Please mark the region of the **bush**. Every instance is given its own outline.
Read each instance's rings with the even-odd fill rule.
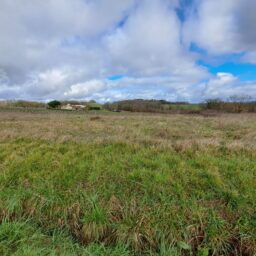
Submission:
[[[89,106],[89,110],[98,110],[96,111],[101,110],[101,107],[99,106]]]
[[[56,100],[55,100],[53,101],[48,102],[48,107],[51,108],[56,108],[60,107],[61,104],[62,103]]]

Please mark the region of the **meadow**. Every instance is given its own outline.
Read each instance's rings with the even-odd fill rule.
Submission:
[[[137,113],[86,112],[2,110],[0,116],[0,255],[117,255],[159,255],[163,256],[188,255],[206,256],[215,255],[256,255],[256,113],[200,115],[162,114]]]

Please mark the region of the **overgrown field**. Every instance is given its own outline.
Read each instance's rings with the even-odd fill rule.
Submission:
[[[110,113],[92,114],[56,112],[30,113],[4,111],[0,115],[0,255],[117,255],[196,255],[200,256],[215,255],[255,255],[256,249],[256,114],[228,114],[213,116]]]

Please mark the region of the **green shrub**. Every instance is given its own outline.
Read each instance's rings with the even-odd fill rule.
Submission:
[[[89,110],[101,110],[101,107],[99,106],[89,106]]]
[[[48,102],[48,104],[47,104],[49,108],[56,108],[60,107],[61,104],[62,103],[56,100]]]

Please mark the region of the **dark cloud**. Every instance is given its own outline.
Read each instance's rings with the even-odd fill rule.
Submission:
[[[256,7],[256,1],[248,0],[242,0],[244,1],[240,1],[240,3],[237,9],[237,13],[234,14],[237,15],[237,22],[236,24],[238,28],[238,32],[240,36],[241,44],[245,45],[248,50],[256,50],[256,31],[255,27],[256,21],[256,17],[255,13]]]

